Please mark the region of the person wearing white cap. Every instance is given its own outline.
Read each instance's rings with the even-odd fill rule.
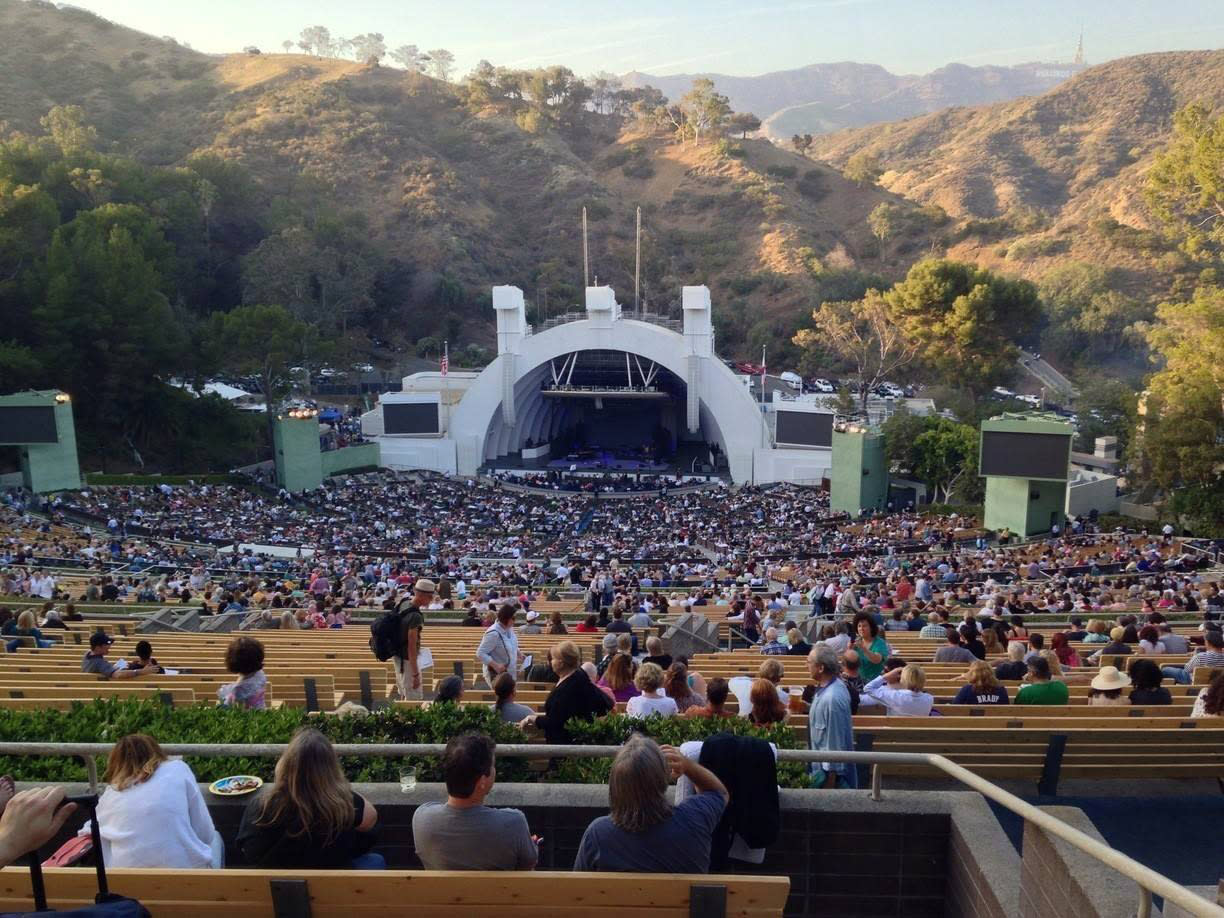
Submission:
[[[519,630],[524,634],[542,634],[541,626],[538,624],[539,612],[534,610],[529,610],[525,616],[525,625]]]
[[[1132,681],[1129,675],[1120,671],[1114,666],[1105,666],[1100,668],[1098,674],[1091,680],[1088,704],[1098,706],[1130,705],[1130,700],[1122,695],[1122,690],[1130,685]]]

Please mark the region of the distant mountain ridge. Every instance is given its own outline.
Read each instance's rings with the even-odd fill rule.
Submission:
[[[653,85],[673,100],[688,90],[696,77],[712,78],[719,91],[727,95],[736,110],[753,112],[763,120],[763,131],[770,137],[786,139],[797,133],[817,134],[915,116],[950,107],[983,104],[1043,93],[1085,68],[1069,63],[1028,63],[1008,67],[950,64],[924,75],[895,75],[879,65],[837,61],[748,77],[708,73],[658,76],[633,71],[622,78],[627,86]]]

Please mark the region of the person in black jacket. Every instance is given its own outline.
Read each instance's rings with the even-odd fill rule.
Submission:
[[[589,719],[606,715],[615,706],[610,697],[592,683],[587,675],[581,668],[578,648],[572,641],[563,641],[551,648],[548,655],[550,665],[558,678],[557,684],[545,701],[544,714],[526,716],[520,723],[520,727],[534,726],[544,731],[548,744],[569,744],[572,740],[567,728],[568,721],[573,718]]]

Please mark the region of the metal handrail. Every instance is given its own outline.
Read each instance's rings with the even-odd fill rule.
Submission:
[[[1150,918],[1153,893],[1200,918],[1224,918],[1224,908],[1211,903],[1163,875],[1065,823],[939,754],[777,749],[779,761],[816,762],[840,762],[872,765],[871,800],[882,800],[882,765],[923,765],[935,768],[1127,877],[1141,887],[1137,918]],[[84,757],[92,792],[98,792],[95,756],[108,754],[113,743],[66,743],[13,742],[0,744],[0,755],[30,756],[66,755]],[[613,758],[621,746],[589,745],[498,744],[495,754],[506,757],[542,759],[561,758]],[[286,744],[162,744],[161,748],[168,755],[278,757],[288,748]],[[442,744],[334,744],[334,751],[341,756],[372,757],[441,756],[446,747]]]

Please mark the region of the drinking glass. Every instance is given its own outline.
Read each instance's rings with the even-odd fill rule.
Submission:
[[[417,780],[417,768],[414,766],[403,766],[400,771],[400,788],[402,793],[411,793],[415,788]]]

